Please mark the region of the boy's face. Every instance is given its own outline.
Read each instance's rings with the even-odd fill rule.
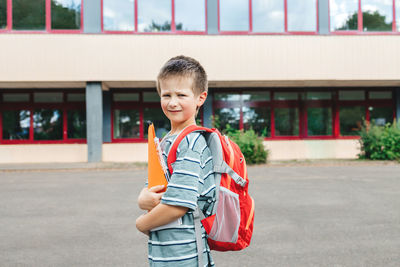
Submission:
[[[195,95],[192,89],[193,83],[193,79],[189,77],[171,77],[160,81],[160,88],[161,106],[164,113],[167,116],[171,123],[171,134],[181,130],[187,126],[195,123],[196,108],[202,106],[208,93],[204,92],[199,95]]]

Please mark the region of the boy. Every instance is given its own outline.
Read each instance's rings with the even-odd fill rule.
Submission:
[[[215,184],[212,157],[204,136],[199,132],[192,132],[184,138],[178,147],[177,159],[173,166],[173,170],[166,192],[162,194],[155,193],[161,188],[143,189],[138,198],[139,207],[150,211],[136,219],[136,228],[149,236],[148,247],[148,258],[151,266],[198,266],[198,257],[194,225],[193,212],[198,208],[206,217],[211,213],[215,200]],[[164,113],[171,122],[171,130],[161,142],[164,160],[167,161],[168,153],[175,139],[185,127],[196,124],[195,118],[199,109],[205,101],[207,96],[207,75],[200,63],[190,57],[179,56],[170,59],[162,68],[157,78],[157,90],[161,99],[161,106]],[[203,254],[202,259],[204,266],[214,266],[206,239],[205,229],[201,227],[202,231]]]

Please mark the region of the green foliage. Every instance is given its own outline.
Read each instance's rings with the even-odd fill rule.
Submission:
[[[13,29],[22,30],[45,30],[45,0],[38,0],[34,1],[30,0],[13,0]]]
[[[389,123],[384,126],[378,126],[372,123],[365,122],[360,133],[361,152],[358,157],[362,159],[383,160],[400,160],[400,128],[395,124],[397,123],[389,124]]]
[[[5,28],[7,25],[7,1],[5,0],[0,0],[0,29]]]
[[[364,30],[369,31],[392,31],[392,23],[386,23],[385,20],[385,16],[380,14],[378,11],[370,12],[372,11],[365,11],[367,12],[363,12],[363,24]],[[357,30],[358,26],[358,13],[356,12],[351,15],[348,18],[346,22],[342,27],[338,28],[338,30]]]
[[[72,3],[72,5],[68,7],[63,6],[62,4],[55,1],[51,1],[51,11],[52,29],[79,29],[80,27],[80,5],[76,6]]]
[[[263,138],[259,137],[252,129],[246,131],[240,130],[241,131],[231,128],[228,123],[226,129],[226,133],[231,139],[233,141],[238,145],[242,152],[246,160],[247,164],[261,164],[266,163],[268,154],[268,150],[265,149],[263,143]]]

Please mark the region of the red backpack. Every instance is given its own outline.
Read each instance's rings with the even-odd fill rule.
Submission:
[[[211,129],[194,125],[185,128],[179,135],[174,142],[170,150],[167,161],[169,170],[172,175],[173,172],[172,165],[176,160],[176,152],[179,144],[185,136],[194,131],[202,131],[212,154],[215,174],[216,192],[216,201],[211,215],[205,218],[202,212],[196,211],[193,213],[199,213],[203,225],[208,236],[208,242],[210,249],[220,251],[234,251],[243,249],[249,246],[253,232],[254,214],[255,203],[248,193],[248,181],[246,162],[244,157],[237,144],[230,140],[227,136],[223,136],[217,129]],[[196,230],[197,241],[199,234],[199,230],[197,225]]]

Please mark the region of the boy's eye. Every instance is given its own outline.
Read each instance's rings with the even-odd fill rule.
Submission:
[[[187,95],[184,94],[178,94],[179,97],[183,97]]]
[[[162,97],[169,97],[171,95],[169,94],[163,94]]]

